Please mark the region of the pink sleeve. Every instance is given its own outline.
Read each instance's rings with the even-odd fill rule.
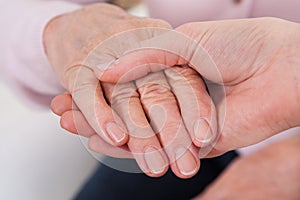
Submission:
[[[1,29],[0,34],[1,48],[3,52],[0,61],[1,76],[8,81],[9,84],[15,91],[23,96],[25,100],[29,100],[33,102],[37,105],[49,106],[49,102],[53,96],[64,91],[63,89],[54,75],[45,55],[43,46],[42,37],[43,31],[45,26],[49,20],[58,15],[80,8],[79,5],[72,3],[60,1],[48,1],[26,0],[12,0],[8,1],[2,1],[0,7],[1,14],[0,25]]]

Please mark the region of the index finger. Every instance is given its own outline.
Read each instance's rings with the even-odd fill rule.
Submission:
[[[89,69],[85,67],[81,66],[72,69],[69,73],[69,81],[70,79],[69,88],[71,93],[74,101],[85,117],[92,128],[107,142],[113,145],[118,146],[125,144],[127,142],[128,138],[127,130],[122,121],[112,110],[107,103],[104,97],[101,86],[98,80],[95,76],[93,72]]]

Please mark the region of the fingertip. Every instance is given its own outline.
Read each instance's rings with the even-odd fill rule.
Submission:
[[[147,176],[155,178],[158,178],[164,176],[168,171],[169,167],[167,167],[164,169],[165,170],[159,173],[154,173],[147,171],[149,172],[144,172]]]
[[[198,147],[204,147],[208,145],[213,141],[214,135],[213,131],[211,130],[210,126],[206,120],[202,119],[199,119],[194,122],[193,135],[194,135],[193,139],[193,143]]]
[[[148,176],[153,177],[160,177],[162,176],[168,171],[169,167],[169,162],[167,156],[164,151],[165,150],[160,149],[160,151],[157,147],[150,145],[152,146],[146,146],[144,152],[143,160],[145,161],[145,168],[146,168],[145,172]]]
[[[183,179],[187,179],[192,177],[196,175],[198,172],[200,168],[200,161],[197,157],[195,153],[188,149],[180,148],[179,148],[176,153],[176,158],[175,162],[171,164],[171,167],[174,174],[178,177]]]
[[[114,122],[110,122],[106,124],[106,131],[112,143],[112,145],[117,146],[121,146],[128,142],[129,137],[128,136],[127,132],[116,123]]]
[[[154,171],[151,169],[150,169],[148,164],[145,165],[147,165],[147,169],[144,169],[143,172],[144,173],[148,176],[150,177],[157,178],[164,176],[168,171],[169,169],[169,165],[164,166],[164,167],[165,168]]]
[[[73,111],[69,111],[65,112],[61,115],[60,122],[61,127],[69,132],[77,135],[78,133],[78,132],[73,121],[72,112]]]
[[[88,146],[89,150],[99,153],[109,156],[117,158],[133,158],[132,154],[126,146],[117,147],[113,146],[102,139],[99,135],[95,134],[91,136],[90,135],[88,142]]]
[[[51,108],[52,112],[59,116],[62,116],[63,113],[69,110],[72,110],[72,104],[73,104],[71,95],[69,94],[63,93],[65,94],[61,94],[54,97],[51,102]]]
[[[61,116],[63,113],[62,114],[61,109],[58,102],[58,96],[56,96],[52,99],[51,104],[51,111],[55,114],[59,116]]]
[[[121,141],[111,140],[111,142],[110,142],[113,146],[118,147],[125,145],[128,141],[128,137],[129,138],[127,134],[126,135]]]

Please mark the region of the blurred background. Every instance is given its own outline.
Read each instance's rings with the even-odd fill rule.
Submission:
[[[13,200],[21,199],[24,200],[36,200],[40,199],[47,200],[62,200],[71,199],[76,192],[92,172],[99,162],[89,154],[81,143],[81,140],[76,136],[68,133],[59,127],[59,118],[49,111],[42,111],[32,110],[27,106],[21,103],[18,97],[14,95],[10,89],[4,83],[0,81],[0,95],[1,99],[0,108],[0,178],[0,199]]]

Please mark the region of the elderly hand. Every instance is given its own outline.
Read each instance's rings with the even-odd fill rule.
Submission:
[[[201,75],[210,82],[208,88],[211,96],[217,100],[218,128],[220,136],[210,156],[218,155],[230,150],[235,149],[257,143],[284,130],[300,125],[299,117],[300,109],[299,105],[300,93],[299,89],[300,75],[300,25],[295,23],[273,18],[262,18],[258,19],[249,19],[208,22],[191,23],[180,26],[176,30],[157,37],[143,43],[143,48],[128,53],[123,56],[107,70],[102,71],[99,77],[101,81],[117,82],[123,74],[127,74],[127,81],[144,76],[149,72],[158,71],[164,67],[156,68],[153,65],[169,67],[176,65],[187,64],[194,68]],[[225,95],[220,95],[219,91],[225,91]]]
[[[84,61],[93,49],[108,38],[116,34],[133,29],[149,27],[156,27],[166,29],[170,28],[169,24],[160,20],[134,17],[128,14],[118,7],[107,4],[94,4],[83,8],[76,11],[59,16],[51,20],[46,27],[44,34],[44,44],[46,53],[51,64],[62,85],[71,93],[77,105],[84,114],[89,123],[98,134],[107,142],[113,145],[122,145],[126,143],[128,139],[127,131],[124,124],[117,115],[114,115],[111,109],[107,104],[103,96],[103,92],[96,77],[91,69],[85,65]],[[141,40],[152,37],[156,33],[150,32],[148,34],[131,36],[132,41]],[[115,57],[114,52],[107,52],[103,57]],[[93,61],[99,64],[102,58]],[[119,49],[123,48],[119,45]]]
[[[162,175],[169,164],[176,175],[182,178],[187,178],[193,176],[199,169],[198,149],[193,143],[202,148],[200,153],[204,154],[203,150],[207,152],[211,149],[209,145],[216,137],[216,117],[214,105],[206,91],[205,85],[198,74],[186,65],[181,67],[174,67],[163,72],[152,73],[134,82],[125,83],[116,85],[107,83],[102,83],[106,98],[113,109],[121,118],[125,123],[130,135],[128,145],[130,151],[143,171],[151,176],[158,176]],[[62,127],[68,130],[90,138],[89,143],[90,148],[97,152],[116,157],[126,157],[129,153],[120,148],[113,148],[108,144],[104,142],[97,136],[93,134],[93,129],[89,126],[82,113],[78,110],[72,108],[72,98],[67,93],[54,98],[52,105],[53,111],[62,117],[61,120]],[[168,158],[165,157],[164,152],[166,152]],[[159,135],[158,139],[155,134]]]
[[[206,190],[202,195],[194,200],[238,200],[242,199],[257,200],[262,200],[266,199],[279,200],[285,199],[294,200],[300,199],[300,159],[299,155],[300,149],[300,134],[299,134],[283,140],[269,145],[251,155],[240,158],[233,162],[225,172],[210,186]]]

